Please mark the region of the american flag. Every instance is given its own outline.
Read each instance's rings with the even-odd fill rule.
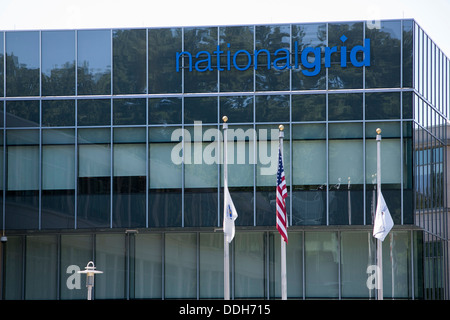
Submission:
[[[277,176],[276,202],[276,226],[281,235],[286,243],[288,242],[287,227],[287,217],[285,200],[288,195],[286,186],[285,175],[283,167],[283,163],[282,158],[281,151],[279,148],[279,156]]]

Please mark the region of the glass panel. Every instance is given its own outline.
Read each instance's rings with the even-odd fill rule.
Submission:
[[[176,69],[176,61],[174,58],[174,52],[181,52],[182,44],[182,28],[162,28],[160,29],[148,29],[148,45],[149,93],[180,93],[182,89],[181,87],[182,81],[182,72],[174,72]]]
[[[305,276],[306,298],[338,298],[338,274],[339,266],[338,237],[337,232],[305,232]]]
[[[290,25],[255,26],[255,48],[254,63],[256,83],[255,82],[256,91],[274,90],[289,90],[290,84],[290,64],[291,64],[289,51],[290,49]]]
[[[228,96],[226,97],[219,97],[220,105],[220,120],[225,114],[228,118],[228,123],[253,122],[253,96]]]
[[[326,203],[327,195],[327,176],[326,147],[326,128],[325,124],[309,124],[305,125],[293,125],[293,140],[292,145],[293,150],[292,161],[292,178],[293,182],[292,201],[292,225],[322,225],[327,223],[326,217],[327,207]]]
[[[73,228],[75,219],[75,140],[73,129],[65,129],[61,130],[43,130],[42,147],[42,190],[41,194],[42,218],[42,228]]]
[[[289,122],[289,107],[290,103],[288,95],[275,95],[261,96],[259,95],[255,97],[255,110],[256,122]]]
[[[77,87],[77,92],[79,95],[90,94],[111,94],[111,30],[81,30],[77,32],[77,70],[77,78],[78,82]]]
[[[182,98],[149,98],[148,101],[148,124],[182,124]]]
[[[200,280],[199,284],[200,288],[200,299],[214,299],[223,298],[224,289],[223,274],[224,270],[223,255],[223,235],[219,233],[200,233],[200,263],[199,268]]]
[[[146,58],[146,30],[133,29],[131,30],[114,30],[113,33],[113,89],[114,94],[147,93],[147,77],[146,73],[147,67]]]
[[[113,99],[113,125],[146,125],[146,99]]]
[[[279,131],[276,125],[270,125],[264,126],[257,126],[258,139],[257,144],[257,154],[258,160],[256,168],[256,225],[274,225],[275,221],[276,203],[275,194],[276,182],[276,175],[278,167]],[[286,124],[284,130],[285,134],[283,144],[283,166],[286,177],[286,182],[289,193],[290,179],[290,165],[289,128]],[[288,218],[290,215],[290,207],[288,198],[286,204]]]
[[[160,227],[167,227],[182,226],[182,159],[183,153],[182,145],[183,129],[175,127],[168,127],[164,128],[149,128],[149,226]],[[165,172],[163,177],[160,172]]]
[[[227,132],[227,159],[228,181],[229,191],[239,216],[235,223],[237,226],[246,226],[254,224],[254,201],[249,199],[254,199],[254,168],[256,160],[254,147],[255,131],[252,126],[236,126],[230,125]],[[224,165],[220,166],[221,174],[221,186],[223,186],[224,180],[223,175]],[[220,191],[220,203],[223,203],[223,188]],[[222,214],[219,219],[222,223]],[[220,149],[223,150],[223,144]]]
[[[328,47],[332,48],[336,46],[336,52],[330,54],[329,60],[330,66],[328,69],[328,89],[340,89],[363,88],[363,68],[354,66],[351,60],[352,52],[350,50],[356,46],[364,46],[363,35],[363,22],[351,22],[349,23],[328,23]],[[355,57],[357,61],[362,61],[364,60],[362,51],[357,51]],[[342,51],[345,50],[346,57],[342,57]],[[373,42],[371,45],[372,51],[374,47]],[[373,62],[374,61],[370,61],[372,66]],[[369,38],[366,34],[366,38]],[[327,52],[325,54],[327,57]]]
[[[403,20],[402,23],[403,31],[402,29],[403,35],[403,62],[402,60],[403,66],[403,83],[402,87],[412,87],[413,79],[413,40],[414,42],[413,36],[413,32],[414,20]]]
[[[384,92],[382,93],[366,93],[365,98],[366,116],[365,114],[367,120],[382,119],[401,119],[400,108],[400,93],[396,92],[387,93],[389,92]]]
[[[114,165],[113,192],[113,227],[144,227],[146,223],[146,163],[145,128],[114,128],[114,135],[113,160]],[[131,139],[126,141],[123,136],[131,131],[141,132],[139,135],[144,139],[140,141],[133,140],[133,134],[128,135]],[[121,140],[116,140],[117,135]]]
[[[165,298],[190,299],[196,298],[197,286],[197,238],[196,234],[188,233],[165,233],[165,254],[164,259],[165,275]]]
[[[42,100],[42,126],[54,127],[55,126],[75,126],[75,100],[57,100],[53,101],[47,100]]]
[[[412,285],[411,280],[411,235],[409,231],[391,231],[383,243],[383,278],[384,282],[383,293],[386,298],[407,299],[411,298]],[[434,271],[436,276],[439,277],[438,272],[440,271]]]
[[[317,95],[319,94],[308,95],[292,95],[292,121],[326,121],[326,94]]]
[[[125,297],[125,244],[125,235],[121,234],[97,234],[95,244],[95,265],[97,270],[103,271],[103,274],[95,275],[95,299],[124,299]]]
[[[401,166],[402,160],[401,149],[400,132],[401,128],[399,122],[389,122],[385,123],[367,123],[366,126],[366,181],[367,185],[366,188],[367,192],[366,201],[366,224],[371,224],[376,208],[376,176],[377,168],[376,159],[377,155],[376,128],[382,128],[381,153],[381,189],[385,200],[395,224],[401,224]]]
[[[217,33],[218,35],[217,27],[206,27],[202,28],[184,28],[184,50],[192,54],[193,59],[192,71],[188,71],[189,60],[185,60],[184,64],[185,68],[184,75],[184,92],[217,92],[218,88],[217,65],[217,56],[212,54],[217,48]]]
[[[44,31],[41,33],[42,41],[42,96],[65,95],[75,95],[75,31]]]
[[[162,250],[163,240],[161,234],[140,234],[136,236],[136,249],[135,254],[136,258],[135,263],[135,298],[138,299],[144,298],[151,299],[162,298]]]
[[[85,285],[86,275],[82,274],[76,274],[77,270],[81,271],[84,270],[89,261],[92,261],[93,253],[93,235],[61,235],[61,247],[60,251],[61,257],[61,276],[60,280],[61,296],[61,300],[70,299],[81,299],[86,300],[87,296],[87,291]],[[94,281],[98,279],[96,276]]]
[[[57,296],[57,237],[52,235],[48,235],[44,236],[26,236],[26,251],[25,274],[25,300],[55,300]]]
[[[18,100],[14,101],[8,101],[6,104],[6,127],[35,127],[39,126],[40,120],[40,102],[36,100]]]
[[[218,103],[217,97],[197,97],[193,98],[184,98],[184,120],[185,124],[191,124],[196,121],[200,121],[204,123],[217,123],[218,119],[217,118]]]
[[[413,119],[413,109],[414,111],[413,96],[414,94],[411,92],[402,92],[402,110],[403,114],[402,115],[403,119]]]
[[[193,137],[193,143],[188,142],[185,137],[185,181],[185,191],[184,204],[185,226],[217,226],[217,220],[218,218],[216,214],[210,214],[217,211],[217,206],[218,196],[217,192],[218,182],[218,163],[217,159],[218,153],[218,130],[214,127],[202,127],[197,126],[186,128],[191,137]],[[193,157],[188,157],[187,152]],[[209,140],[211,142],[201,142]]]
[[[400,87],[401,49],[401,21],[380,21],[380,28],[374,28],[367,25],[365,38],[371,39],[371,63],[370,67],[366,67],[366,73],[365,77],[366,81],[366,88],[396,88]]]
[[[111,158],[110,129],[78,129],[78,196],[77,194],[78,206],[77,223],[78,227],[86,228],[97,227],[110,227],[110,203],[111,173]]]
[[[245,50],[253,56],[254,40],[254,26],[231,26],[229,27],[219,27],[220,38],[219,42],[220,48],[223,52],[220,63],[221,72],[219,72],[220,78],[220,91],[225,92],[246,92],[253,91],[253,63],[250,64],[250,67],[245,70],[236,69],[236,65],[242,69],[246,68],[249,63],[249,59],[245,52],[241,52],[236,55],[238,50]]]
[[[3,97],[4,95],[4,52],[5,54],[4,45],[4,32],[0,32],[0,97]]]
[[[114,94],[139,93],[147,93],[147,59],[146,55],[147,50],[146,37],[146,30],[131,29],[133,30],[113,30],[113,89]]]
[[[265,288],[264,284],[266,279],[265,274],[265,261],[264,257],[265,249],[264,233],[260,232],[254,232],[250,233],[236,233],[234,240],[234,255],[235,257],[234,278],[235,298],[265,298]]]
[[[5,226],[9,229],[38,229],[39,225],[39,167],[40,163],[39,154],[39,131],[35,130],[9,130],[7,133],[7,179]]]
[[[311,54],[309,54],[308,62],[314,64],[315,68],[306,68],[301,62],[301,52],[303,52],[306,47],[321,48],[321,52],[323,52],[327,42],[326,24],[323,23],[319,24],[310,24],[292,25],[292,47],[293,54],[298,53],[298,56],[290,63],[294,65],[292,73],[292,90],[299,90],[326,89],[326,68],[321,68],[323,65],[321,57],[317,57],[318,61],[315,61],[316,57]],[[311,72],[314,76],[310,76]]]
[[[375,288],[371,289],[367,286],[368,281],[370,282],[371,278],[368,278],[374,273],[370,272],[369,266],[376,266],[376,239],[372,236],[371,232],[341,232],[341,266],[342,298],[364,298],[372,299],[376,298]],[[384,290],[388,290],[387,282],[385,283]]]
[[[8,96],[38,96],[40,92],[39,87],[39,67],[40,63],[39,44],[39,31],[28,31],[26,32],[6,32],[6,79],[7,83],[6,94]]]
[[[412,145],[413,141],[412,134],[413,130],[413,126],[412,122],[404,122],[403,125],[403,179],[403,224],[410,224],[414,223],[414,199],[415,197],[413,189],[414,170],[413,157],[413,149]],[[443,187],[442,190],[446,190]]]
[[[345,124],[329,124],[329,186],[329,224],[338,225],[363,224],[364,220],[363,214],[363,184],[364,180],[363,161],[363,136],[362,125],[358,123],[349,123]]]
[[[363,94],[347,94],[328,94],[328,120],[363,120]]]
[[[286,263],[288,284],[287,287],[287,298],[303,298],[303,233],[297,232],[289,232],[288,235],[289,239],[289,243],[286,247]],[[281,298],[281,282],[280,259],[281,254],[280,251],[280,240],[281,238],[278,232],[274,233],[270,233],[271,249],[270,263],[269,267],[271,271],[270,274],[270,298]]]
[[[99,100],[78,100],[78,104],[77,109],[78,112],[77,117],[77,124],[80,126],[111,125],[111,101],[108,99],[103,99]]]
[[[4,277],[4,298],[8,300],[19,300],[23,299],[23,293],[24,281],[23,277],[24,265],[24,236],[8,236],[8,244],[7,242],[8,249],[4,251],[5,262],[4,263],[5,272]]]

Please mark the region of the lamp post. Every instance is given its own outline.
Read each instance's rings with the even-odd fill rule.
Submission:
[[[78,271],[78,273],[82,273],[86,274],[86,286],[88,290],[87,300],[92,300],[92,289],[94,286],[94,275],[97,274],[104,273],[101,271],[95,270],[96,268],[93,262],[94,261],[89,261],[84,271]]]

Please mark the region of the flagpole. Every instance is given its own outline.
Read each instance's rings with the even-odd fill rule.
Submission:
[[[377,239],[377,283],[378,292],[377,299],[379,300],[383,300],[383,280],[382,257],[382,241],[379,239]],[[381,154],[380,156],[381,150],[381,128],[376,129],[377,134],[376,138],[377,144],[377,202],[380,198],[381,188]]]
[[[281,292],[282,300],[287,300],[287,281],[286,260],[286,243],[281,235],[280,234],[281,250]],[[281,157],[283,157],[283,150],[284,126],[280,124],[279,129],[279,146],[281,153]],[[288,223],[286,220],[286,230],[287,228]]]
[[[225,232],[225,225],[224,227],[224,300],[230,300],[230,280],[229,265],[230,267],[229,260],[229,243],[227,240],[227,236]],[[221,119],[224,121],[223,126],[224,146],[223,150],[224,164],[224,204],[224,207],[226,203],[225,198],[225,189],[227,186],[227,132],[228,126],[227,121],[228,119],[226,115]]]

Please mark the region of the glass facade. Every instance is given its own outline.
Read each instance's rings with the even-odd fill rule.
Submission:
[[[382,128],[382,191],[396,226],[383,243],[385,297],[407,299],[448,299],[446,138],[450,99],[450,61],[413,20],[388,20],[373,24],[366,21],[246,26],[0,32],[0,124],[1,226],[9,240],[3,247],[2,292],[3,299],[86,299],[86,290],[76,288],[72,270],[92,260],[104,274],[96,278],[95,299],[181,299],[223,298],[223,234],[215,229],[222,228],[223,182],[222,115],[229,117],[228,184],[238,213],[236,237],[232,244],[232,298],[280,299],[280,240],[275,228],[275,191],[279,124],[285,125],[284,162],[288,188],[287,208],[289,221],[288,267],[288,297],[294,299],[375,299],[375,290],[368,285],[368,266],[375,264],[375,241],[371,234],[375,209],[376,179],[376,128]],[[30,265],[41,266],[54,271],[39,277]],[[45,281],[47,292],[40,292]]]

